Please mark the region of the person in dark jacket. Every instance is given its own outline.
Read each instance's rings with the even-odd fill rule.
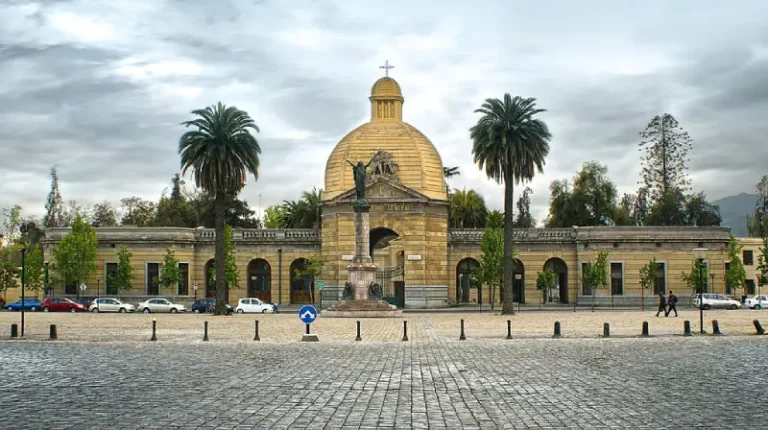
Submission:
[[[667,308],[666,303],[667,305],[666,299],[663,293],[661,291],[659,294],[659,301],[657,313],[655,316],[658,317],[660,313],[664,313],[666,317],[667,313]]]
[[[675,315],[675,317],[678,317],[678,313],[676,308],[676,304],[678,300],[677,296],[673,294],[673,293],[670,289],[669,295],[667,299],[667,310],[665,314],[665,316],[669,316],[669,315],[674,309]]]

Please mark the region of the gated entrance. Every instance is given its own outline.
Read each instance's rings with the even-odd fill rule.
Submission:
[[[390,267],[378,268],[376,276],[376,281],[382,287],[383,299],[401,309],[404,308],[405,290],[404,273],[404,269],[401,265],[394,267]]]

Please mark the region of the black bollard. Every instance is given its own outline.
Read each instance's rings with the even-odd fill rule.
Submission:
[[[156,319],[153,319],[152,326],[152,335],[150,341],[157,341],[156,330]]]
[[[49,328],[50,331],[49,340],[56,340],[57,338],[57,328],[55,324],[51,324]]]
[[[357,332],[355,341],[361,341],[361,325],[360,321],[357,321],[356,324],[356,332]]]
[[[690,336],[692,335],[690,321],[686,320],[685,322],[684,320],[684,331],[683,335],[686,336]]]
[[[511,320],[507,320],[507,338],[505,339],[512,339],[511,330]]]
[[[610,327],[609,323],[604,323],[603,328],[603,337],[610,337]]]
[[[207,341],[209,340],[208,335],[208,321],[204,321],[204,334],[203,341]]]
[[[554,331],[553,338],[557,338],[561,337],[561,325],[559,321],[556,321],[554,324]]]
[[[642,336],[647,337],[649,336],[649,325],[647,321],[644,321],[642,324]]]
[[[310,335],[310,324],[306,323],[308,324],[305,324],[306,328],[305,329],[305,333],[306,335]]]
[[[460,335],[459,340],[466,340],[466,338],[464,330],[464,321],[465,320],[461,319],[460,324]]]
[[[18,325],[16,324],[12,324],[11,327],[11,332],[10,337],[13,338],[18,338]]]
[[[260,341],[259,332],[259,321],[257,320],[255,320],[255,330],[254,341]]]
[[[765,329],[761,326],[760,322],[756,319],[754,321],[753,319],[753,324],[755,327],[757,335],[764,335],[765,333]]]
[[[712,322],[713,332],[714,335],[722,335],[722,334],[719,328],[719,324],[717,320],[713,320]]]
[[[403,334],[402,341],[407,341],[409,340],[407,334],[407,321],[403,321]]]

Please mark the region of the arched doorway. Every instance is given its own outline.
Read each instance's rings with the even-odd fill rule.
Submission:
[[[271,303],[271,266],[266,260],[259,258],[250,261],[247,268],[248,278],[248,297],[254,297],[266,302]]]
[[[307,268],[308,260],[304,258],[298,258],[293,261],[290,266],[290,283],[291,287],[290,294],[290,302],[293,304],[314,304],[314,277],[311,275],[304,275],[297,278],[297,274]]]
[[[456,271],[456,298],[458,303],[467,303],[470,301],[471,289],[477,288],[478,292],[478,303],[482,303],[482,289],[478,287],[477,283],[472,276],[472,272],[479,266],[479,262],[473,258],[464,258],[457,264]]]
[[[205,287],[205,298],[216,298],[216,286],[214,281],[215,277],[215,259],[211,259],[204,265]],[[228,289],[226,289],[225,296],[225,300],[228,301],[229,293]]]
[[[558,301],[566,304],[569,302],[568,295],[568,271],[566,263],[561,258],[553,257],[546,261],[544,265],[544,269],[550,268],[556,275],[555,280],[556,284],[555,291],[545,300],[548,302]]]
[[[405,254],[402,250],[402,239],[396,231],[386,227],[373,228],[369,233],[370,249],[371,257],[378,267],[376,278],[376,282],[381,286],[384,300],[400,308],[404,308],[405,296],[404,267]]]
[[[525,273],[524,264],[518,259],[514,259],[513,276],[513,281],[514,301],[525,305]]]

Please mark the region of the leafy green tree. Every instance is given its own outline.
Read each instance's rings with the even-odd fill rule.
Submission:
[[[572,198],[568,180],[555,180],[550,183],[550,204],[548,217],[546,222],[546,226],[552,228],[568,228],[578,223],[578,214]]]
[[[121,199],[122,210],[123,214],[121,221],[121,225],[133,225],[137,227],[147,227],[153,225],[156,215],[156,207],[155,203],[138,197],[132,197]]]
[[[282,227],[287,209],[282,205],[279,204],[268,207],[265,211],[264,220],[264,224],[265,228],[271,228],[273,229]]]
[[[90,223],[92,216],[92,210],[86,206],[78,204],[76,200],[70,200],[64,208],[63,207],[61,218],[61,227],[68,227],[73,225],[74,221],[78,216]]]
[[[94,227],[114,227],[118,225],[117,217],[118,218],[116,209],[107,201],[94,205],[93,212],[91,218],[91,225]]]
[[[131,259],[133,255],[126,246],[121,246],[117,251],[117,256],[118,260],[116,272],[108,280],[108,294],[119,294],[124,291],[129,291],[131,288],[131,282],[135,278],[131,264]]]
[[[225,208],[224,212],[225,220],[225,224],[235,228],[261,228],[261,221],[255,217],[255,211],[251,209],[246,200],[241,200],[234,195],[228,194],[225,198]],[[214,196],[205,190],[201,190],[192,194],[189,203],[194,213],[199,215],[194,222],[198,225],[208,228],[215,228],[215,206],[216,204]]]
[[[657,226],[678,226],[687,225],[687,214],[685,210],[686,199],[682,192],[675,187],[660,195],[652,202],[647,219],[646,225]]]
[[[45,228],[54,227],[61,227],[61,219],[63,214],[62,203],[62,198],[59,189],[57,172],[55,167],[52,167],[50,172],[51,180],[51,189],[49,193],[46,205],[46,214],[43,219],[43,225]]]
[[[763,238],[763,244],[760,249],[760,253],[758,257],[757,276],[758,286],[762,288],[768,285],[768,238]]]
[[[504,243],[503,230],[500,228],[486,228],[481,239],[480,248],[482,253],[480,257],[479,264],[473,270],[472,276],[478,281],[479,285],[485,285],[489,286],[491,293],[491,308],[493,309],[495,305],[495,293],[496,289],[501,287],[503,276],[503,259]]]
[[[497,210],[493,210],[488,213],[486,220],[485,228],[503,228],[504,224],[504,214]]]
[[[650,289],[655,283],[659,273],[660,268],[657,262],[655,257],[641,268],[639,272],[640,277],[641,293],[642,308],[644,312],[644,299],[645,291]]]
[[[768,237],[768,175],[764,175],[756,186],[757,199],[755,209],[751,214],[747,214],[747,228],[749,236],[754,237]]]
[[[597,289],[601,288],[605,288],[609,286],[608,269],[608,253],[604,251],[599,251],[597,257],[594,262],[587,262],[583,267],[582,279],[585,290],[591,292],[593,299],[593,311],[595,306],[595,301]]]
[[[4,295],[8,289],[15,288],[19,287],[18,277],[19,275],[18,270],[18,266],[13,263],[9,261],[0,261],[0,290]]]
[[[513,297],[513,278],[514,268],[513,253],[514,213],[514,182],[531,181],[537,171],[542,172],[549,149],[550,133],[546,123],[534,117],[545,110],[536,108],[535,98],[511,97],[507,92],[502,99],[486,99],[480,108],[474,111],[483,115],[469,131],[473,144],[472,150],[473,160],[488,177],[498,183],[504,183],[504,273],[503,277],[504,299],[501,314],[514,314]]]
[[[518,209],[517,218],[515,222],[515,228],[531,228],[536,226],[536,222],[531,213],[531,207],[530,209],[531,201],[530,196],[533,192],[530,187],[526,187],[516,204]]]
[[[743,246],[739,245],[735,238],[731,234],[728,249],[728,269],[725,274],[725,283],[729,291],[732,289],[743,289],[746,285],[746,272],[741,259],[741,253]]]
[[[322,228],[322,220],[321,216],[322,214],[321,205],[323,193],[323,189],[318,189],[313,187],[312,191],[302,193],[302,200],[307,201],[308,210],[308,216],[312,218],[311,228]]]
[[[0,236],[6,239],[9,243],[13,243],[21,236],[20,227],[23,223],[22,206],[16,205],[10,208],[4,208],[2,212],[4,220],[2,226],[2,232],[0,232]]]
[[[199,222],[200,214],[182,191],[183,182],[179,174],[175,174],[171,181],[171,192],[168,196],[164,190],[157,205],[154,219],[152,223],[153,226],[188,227],[192,228],[202,224]]]
[[[84,281],[96,273],[97,268],[96,259],[98,242],[95,231],[78,213],[75,218],[69,233],[63,237],[58,245],[52,249],[53,262],[53,268],[57,275],[58,279],[67,284],[74,283],[79,286]]]
[[[546,268],[545,270],[537,273],[537,277],[536,286],[537,290],[542,291],[542,303],[544,303],[546,299],[546,295],[551,289],[555,287],[556,273],[549,268]]]
[[[706,262],[701,262],[697,259],[694,259],[691,269],[689,273],[682,272],[682,279],[687,286],[692,290],[692,294],[699,294],[701,289],[706,292],[708,283],[707,279],[708,273],[708,266]]]
[[[688,160],[688,152],[693,148],[693,142],[688,133],[684,131],[676,119],[671,114],[665,113],[663,115],[654,117],[643,132],[639,133],[642,139],[639,145],[641,150],[645,153],[641,160],[643,182],[650,192],[651,200],[656,204],[673,189],[683,193],[688,190],[690,183],[687,164]]]
[[[615,209],[614,213],[612,217],[614,223],[618,226],[630,226],[637,225],[634,216],[634,207],[636,199],[635,195],[624,193],[618,205]]]
[[[43,278],[44,258],[43,253],[39,245],[36,244],[29,247],[26,252],[24,270],[25,290],[37,292],[41,291],[43,287]]]
[[[694,226],[719,226],[722,221],[720,214],[719,207],[707,201],[705,193],[699,192],[689,196],[685,204],[686,221],[687,225]]]
[[[239,272],[236,263],[235,246],[232,239],[232,231],[230,226],[226,225],[225,228],[224,238],[225,270],[225,288],[235,289],[239,288]],[[218,284],[216,282],[215,258],[214,260],[214,268],[212,268],[209,274],[211,284],[218,288]],[[218,295],[218,289],[217,290],[217,297]]]
[[[237,196],[244,186],[246,178],[249,173],[258,181],[261,150],[258,141],[249,131],[260,131],[255,123],[246,112],[233,107],[226,107],[220,104],[191,112],[198,118],[181,124],[196,129],[187,132],[180,138],[179,151],[181,158],[182,175],[192,169],[196,185],[215,197],[215,230],[216,234],[215,251],[216,295],[216,315],[226,315],[226,285],[225,228],[226,220],[225,216],[227,196]]]
[[[311,303],[314,303],[314,298],[312,293],[313,289],[312,286],[317,278],[322,272],[323,260],[316,258],[309,258],[303,267],[299,266],[295,272],[294,280],[300,280],[305,277],[309,277],[309,284],[307,288],[310,294],[310,299]]]
[[[167,247],[161,266],[160,264],[160,272],[158,282],[159,286],[164,289],[171,289],[177,286],[181,280],[181,272],[178,265],[179,261],[175,258],[175,254],[173,250]]]
[[[462,190],[454,190],[450,198],[450,222],[452,227],[459,228],[481,228],[486,224],[487,210],[483,197],[473,190],[466,190],[466,188]]]
[[[606,166],[594,161],[584,162],[581,170],[574,179],[572,197],[579,216],[578,225],[591,225],[595,226],[612,224],[611,217],[615,212],[617,194],[616,187],[608,177],[608,170]]]

